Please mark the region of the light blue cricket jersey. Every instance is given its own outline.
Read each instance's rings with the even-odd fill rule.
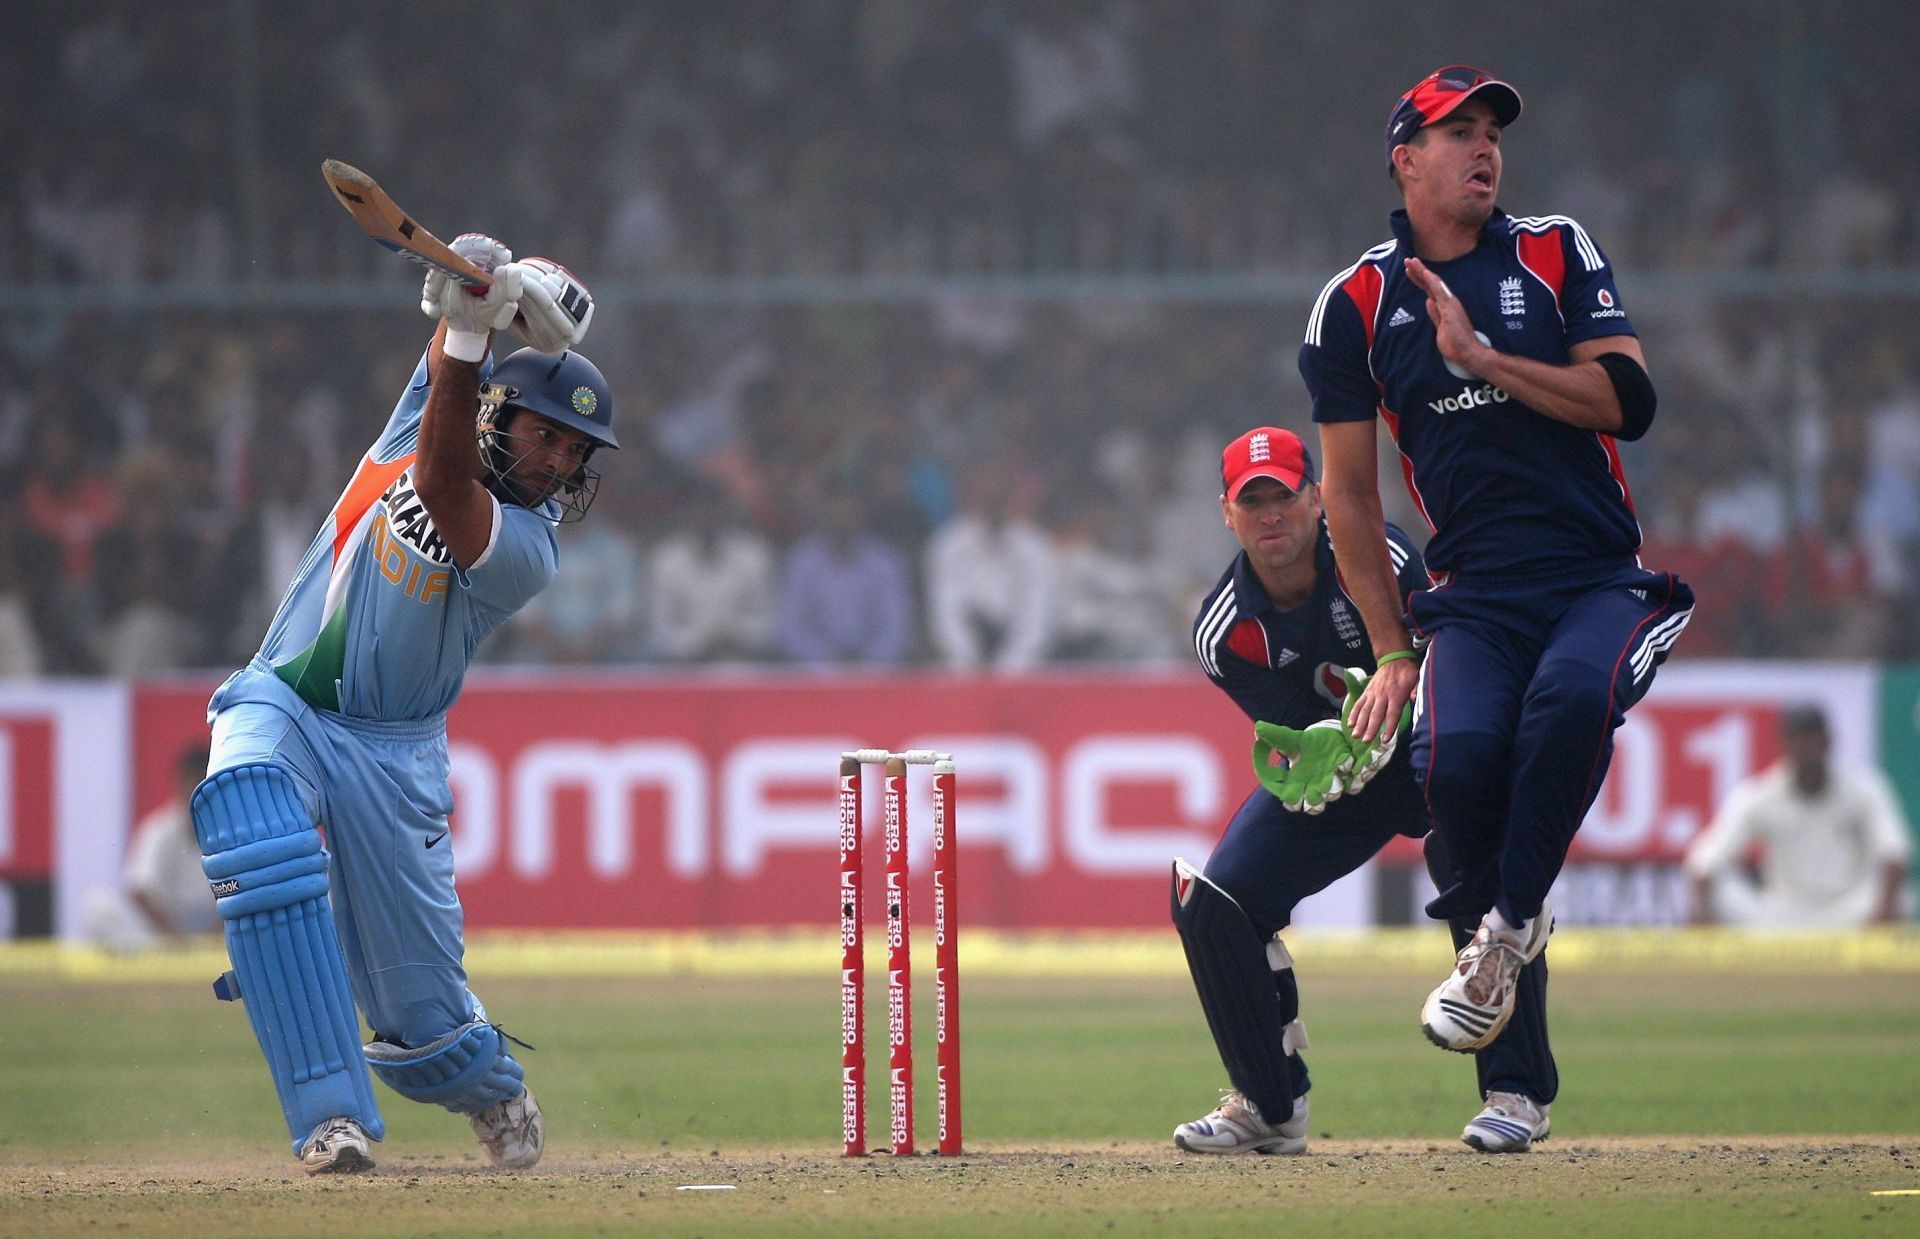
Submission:
[[[430,386],[424,354],[386,427],[361,462],[303,559],[252,666],[267,664],[309,704],[352,717],[388,721],[428,719],[443,713],[453,704],[480,641],[546,586],[558,567],[554,521],[548,513],[494,501],[494,533],[486,552],[465,571],[456,566],[414,490],[412,473],[421,417]],[[216,696],[215,709],[246,697],[241,674]]]

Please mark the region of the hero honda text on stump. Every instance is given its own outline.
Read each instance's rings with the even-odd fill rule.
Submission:
[[[952,826],[957,805],[954,762],[950,754],[924,750],[859,749],[841,754],[839,791],[843,1145],[846,1157],[867,1155],[865,1124],[866,1074],[864,1002],[863,827],[861,776],[864,765],[882,765],[887,933],[890,1153],[905,1156],[914,1153],[908,831],[906,800],[907,767],[915,764],[932,767],[932,823],[936,1004],[938,1153],[949,1156],[962,1152],[957,895],[957,836]]]

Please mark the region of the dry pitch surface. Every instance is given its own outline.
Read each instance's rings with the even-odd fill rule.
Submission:
[[[945,1162],[937,1158],[845,1160],[802,1152],[558,1160],[529,1175],[507,1176],[482,1170],[476,1159],[384,1157],[377,1172],[348,1179],[309,1179],[268,1158],[199,1164],[184,1160],[5,1170],[0,1198],[0,1230],[9,1235],[653,1234],[1039,1234],[1252,1232],[1422,1235],[1580,1233],[1731,1235],[1910,1234],[1920,1227],[1920,1195],[1874,1195],[1920,1186],[1912,1141],[1819,1138],[1738,1140],[1606,1139],[1551,1143],[1525,1156],[1486,1157],[1456,1146],[1397,1141],[1325,1140],[1297,1158],[1199,1158],[1159,1145],[1113,1145],[1098,1149],[994,1149]]]

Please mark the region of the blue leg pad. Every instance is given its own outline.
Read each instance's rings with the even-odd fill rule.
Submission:
[[[364,1051],[374,1073],[393,1090],[412,1100],[435,1103],[457,1113],[473,1114],[525,1092],[523,1067],[507,1052],[505,1040],[493,1025],[475,1019],[422,1047],[410,1048],[385,1041],[369,1042]]]
[[[382,1139],[385,1130],[359,1050],[359,1025],[328,899],[327,854],[289,773],[269,764],[250,764],[218,772],[196,787],[191,803],[193,821],[217,907],[226,924],[226,944],[252,1026],[272,1074],[296,1153],[313,1128],[330,1117],[348,1117],[357,1120],[372,1139]]]

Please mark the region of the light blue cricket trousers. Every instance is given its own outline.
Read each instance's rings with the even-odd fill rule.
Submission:
[[[210,773],[250,763],[270,763],[290,772],[329,849],[330,902],[356,1004],[376,1037],[412,1046],[426,1045],[475,1017],[463,962],[463,917],[455,889],[453,847],[447,834],[452,802],[444,718],[393,723],[351,718],[311,706],[259,661],[227,680],[209,705],[213,732]]]

